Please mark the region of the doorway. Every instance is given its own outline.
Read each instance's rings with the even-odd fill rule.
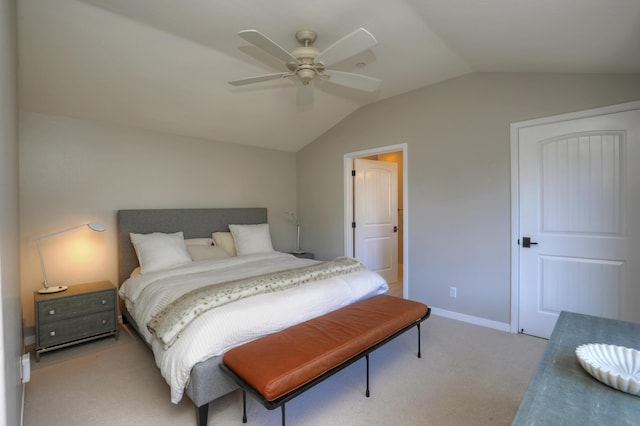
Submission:
[[[637,189],[640,181],[640,102],[626,104],[512,124],[512,217],[513,221],[512,236],[512,331],[549,338],[561,310],[634,322],[640,320],[635,306],[640,300],[637,277],[640,273],[640,225],[640,203]]]
[[[407,207],[408,203],[406,182],[408,173],[407,162],[407,144],[399,144],[379,148],[344,154],[344,161],[344,253],[349,256],[354,256],[357,251],[354,228],[352,227],[356,212],[354,207],[355,197],[354,177],[352,173],[356,159],[364,159],[397,163],[397,196],[398,200],[397,209],[397,243],[395,248],[397,255],[397,278],[395,282],[390,282],[391,289],[390,293],[402,297],[408,297],[409,286],[408,273],[408,222]]]

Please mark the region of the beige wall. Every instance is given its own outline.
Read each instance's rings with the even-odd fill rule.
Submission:
[[[18,175],[18,122],[17,89],[17,46],[16,23],[16,2],[12,0],[0,0],[0,7],[0,292],[2,300],[0,307],[0,328],[2,335],[2,344],[0,352],[0,425],[21,425],[21,411],[23,391],[20,374],[20,357],[23,353],[22,328],[22,315],[20,301],[18,237],[19,216],[18,203],[19,198]]]
[[[370,105],[357,111],[297,154],[299,212],[306,218],[304,246],[324,259],[343,254],[343,154],[400,143],[408,143],[408,221],[408,233],[409,296],[438,308],[504,324],[510,323],[510,123],[530,119],[640,99],[640,75],[587,75],[508,73],[474,73]],[[458,287],[458,298],[449,298],[449,286]]]
[[[53,285],[62,283],[70,285],[102,279],[117,280],[116,241],[116,210],[129,208],[267,207],[274,247],[283,251],[292,250],[295,244],[295,227],[286,221],[284,211],[296,211],[296,181],[295,154],[110,126],[92,122],[34,113],[22,113],[20,119],[21,273],[22,301],[26,326],[33,326],[33,291],[38,289],[42,280],[34,237],[91,221],[101,222],[108,229],[103,233],[95,233],[85,228],[43,240],[42,246],[49,283]]]
[[[40,286],[41,278],[33,237],[94,219],[108,226],[104,235],[83,230],[46,240],[45,257],[49,281],[71,284],[107,278],[116,281],[115,211],[124,208],[267,206],[275,245],[280,250],[291,250],[295,243],[295,230],[286,220],[284,212],[297,209],[304,222],[301,245],[321,258],[331,258],[343,253],[343,153],[402,143],[408,143],[409,278],[410,296],[435,307],[504,323],[509,323],[510,271],[509,126],[511,122],[640,99],[640,76],[536,74],[487,74],[468,75],[377,103],[361,109],[296,154],[259,149],[124,128],[42,114],[24,113],[20,120],[20,238],[22,303],[26,325],[33,325],[32,292]],[[450,300],[448,290],[451,285],[458,287],[458,298]],[[84,244],[80,251],[92,254],[79,258],[77,244]]]

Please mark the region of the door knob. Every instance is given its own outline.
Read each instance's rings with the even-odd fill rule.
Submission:
[[[532,242],[530,237],[523,237],[522,240],[522,247],[525,248],[530,248],[531,245],[535,245],[539,244],[536,242]]]
[[[396,232],[398,232],[398,226],[394,226],[393,230],[394,234]]]

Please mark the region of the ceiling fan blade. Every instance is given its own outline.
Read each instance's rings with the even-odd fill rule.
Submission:
[[[231,81],[228,83],[235,86],[239,86],[265,81],[274,80],[280,78],[284,78],[292,76],[287,72],[282,72],[280,73],[270,74],[259,76],[248,78],[237,80]]]
[[[328,82],[363,91],[372,92],[376,91],[379,88],[382,81],[379,79],[363,75],[346,72],[331,70],[327,70],[322,74],[329,77]]]
[[[327,67],[358,54],[376,45],[377,41],[373,35],[363,28],[359,28],[336,42],[325,49],[315,58],[315,63],[322,62]]]
[[[297,97],[297,105],[300,106],[308,105],[313,103],[313,83],[312,81],[305,85],[303,84],[298,84]]]
[[[261,33],[256,30],[246,30],[238,32],[238,35],[250,43],[264,50],[275,57],[287,62],[292,62],[299,64],[300,62],[286,50],[282,47]]]

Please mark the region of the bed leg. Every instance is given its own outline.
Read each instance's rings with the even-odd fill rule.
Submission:
[[[203,405],[198,407],[196,407],[196,420],[197,426],[207,426],[208,416],[208,402]]]
[[[246,406],[246,393],[243,389],[242,393],[243,399],[243,414],[242,421],[243,423],[247,423]]]
[[[365,356],[366,360],[366,390],[365,394],[367,398],[368,397],[370,396],[369,383],[369,356],[368,352]]]
[[[421,358],[421,330],[420,323],[417,324],[418,336],[418,355],[417,353],[418,358]]]

